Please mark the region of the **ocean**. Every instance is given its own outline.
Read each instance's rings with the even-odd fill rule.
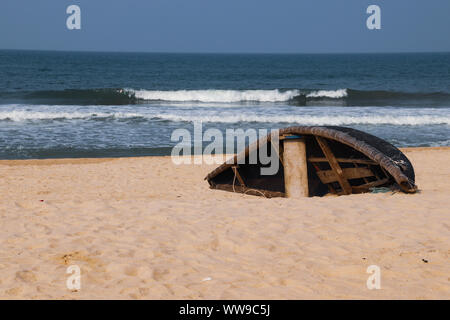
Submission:
[[[0,54],[0,159],[58,158],[63,157],[100,157],[168,155],[176,142],[171,140],[172,131],[181,127],[193,131],[193,121],[201,121],[204,128],[233,129],[273,129],[296,125],[335,125],[356,128],[378,136],[399,147],[420,146],[450,146],[450,53],[384,54],[188,54],[59,52],[2,50]]]

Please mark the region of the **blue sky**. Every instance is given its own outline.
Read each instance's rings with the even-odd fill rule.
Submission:
[[[0,7],[0,49],[74,50],[166,52],[255,52],[306,53],[450,51],[450,0],[344,0],[137,0],[2,0]],[[66,9],[71,3],[81,7],[82,29],[70,31],[66,29]],[[366,9],[371,3],[381,6],[381,30],[367,30],[366,25]]]

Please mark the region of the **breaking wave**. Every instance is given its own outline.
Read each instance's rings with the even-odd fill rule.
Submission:
[[[300,94],[300,90],[288,90],[283,92],[277,89],[273,90],[192,90],[162,91],[138,90],[137,91],[131,90],[129,91],[138,99],[150,101],[191,102],[219,102],[223,103],[244,102],[285,102],[293,99]]]
[[[306,93],[306,98],[330,98],[335,99],[344,98],[348,96],[347,89],[339,89],[337,90],[323,90],[313,91],[307,94]]]
[[[344,88],[333,90],[303,89],[241,90],[218,90],[214,89],[196,90],[150,90],[122,89],[73,89],[50,91],[18,92],[0,92],[0,103],[22,103],[60,105],[129,105],[166,102],[183,103],[193,102],[198,103],[221,103],[225,104],[238,103],[282,103],[301,106],[312,105],[370,106],[417,105],[423,106],[450,105],[450,93],[440,92],[423,93],[387,91],[367,91]]]
[[[153,101],[176,102],[226,103],[231,103],[254,102],[265,103],[269,102],[276,103],[283,102],[288,104],[301,106],[308,105],[323,105],[364,106],[418,105],[423,106],[424,104],[433,106],[440,105],[450,105],[450,94],[441,92],[421,93],[414,93],[390,91],[367,91],[343,88],[332,90],[290,89],[286,90],[281,89],[267,90],[187,90],[165,91],[139,90],[125,89],[129,96],[135,98],[137,102],[149,102]]]

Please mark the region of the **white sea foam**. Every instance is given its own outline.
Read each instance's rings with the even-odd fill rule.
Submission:
[[[315,116],[289,115],[272,116],[256,115],[221,115],[213,116],[215,115],[206,116],[166,114],[152,115],[155,118],[172,121],[186,121],[190,122],[195,121],[223,123],[250,122],[273,123],[283,123],[307,125],[339,125],[362,124],[370,124],[379,125],[383,124],[400,125],[425,125],[450,124],[450,117],[430,116],[399,116],[395,117],[389,116]]]
[[[18,122],[20,121],[35,120],[65,120],[85,119],[92,118],[105,118],[109,117],[120,118],[125,118],[142,117],[142,114],[134,113],[113,112],[109,113],[101,112],[38,112],[18,110],[16,111],[0,111],[0,120],[6,120]]]
[[[188,90],[166,91],[138,90],[134,90],[128,89],[127,91],[135,96],[136,98],[149,101],[161,101],[184,102],[192,101],[201,102],[218,102],[225,103],[253,101],[258,102],[278,102],[289,101],[300,94],[299,90],[295,90],[281,91],[277,89],[271,90]]]
[[[167,91],[139,90],[127,89],[127,92],[139,99],[150,101],[161,101],[184,102],[194,101],[197,102],[216,102],[227,103],[252,101],[257,102],[283,102],[291,100],[301,94],[300,90],[293,90],[281,91],[277,89],[271,90],[187,90]],[[319,90],[310,92],[305,96],[308,98],[328,98],[337,99],[347,97],[347,89],[338,89],[336,90]]]
[[[311,92],[305,96],[308,98],[322,98],[320,97],[337,99],[347,97],[347,89],[339,89],[337,90],[320,90]]]
[[[281,123],[305,125],[352,125],[352,124],[413,126],[434,125],[450,125],[450,115],[447,109],[403,109],[379,108],[366,108],[362,109],[352,108],[314,108],[286,109],[282,108],[275,110],[254,108],[231,111],[227,109],[220,111],[216,109],[207,110],[191,110],[187,111],[180,108],[137,108],[129,106],[122,106],[120,112],[114,107],[80,106],[40,106],[37,111],[26,109],[19,105],[0,108],[0,120],[18,122],[22,121],[63,120],[74,120],[79,119],[87,121],[94,119],[108,118],[115,119],[127,119],[138,118],[150,120],[152,119],[182,122],[189,122],[196,121],[222,123],[252,122],[267,123]]]

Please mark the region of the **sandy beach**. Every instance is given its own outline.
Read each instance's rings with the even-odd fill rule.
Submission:
[[[352,298],[371,299],[450,299],[450,224],[449,215],[450,147],[401,149],[415,166],[418,194],[388,193],[317,197],[298,200],[281,198],[268,199],[210,189],[203,177],[217,165],[174,165],[169,157],[0,161],[0,298],[5,299],[344,299]],[[66,287],[67,267],[77,264],[81,270],[81,290],[70,290]],[[368,290],[365,284],[369,275],[366,270],[372,264],[381,268],[381,290]]]

